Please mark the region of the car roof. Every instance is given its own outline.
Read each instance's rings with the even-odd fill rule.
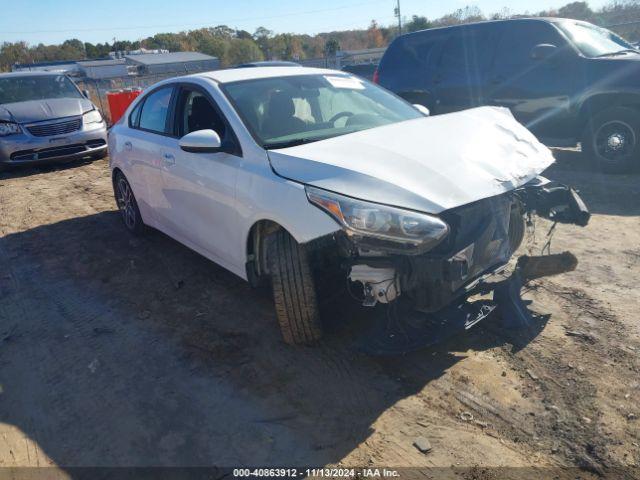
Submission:
[[[271,66],[300,66],[300,64],[294,62],[288,61],[281,61],[266,61],[248,62],[237,65],[233,68],[247,68],[251,67],[251,68]]]
[[[37,71],[17,71],[15,72],[0,73],[0,78],[18,77],[47,76],[59,76],[65,74],[61,72]]]
[[[400,36],[399,38],[422,34],[429,32],[442,31],[452,29],[462,29],[479,26],[490,25],[510,24],[535,22],[554,23],[559,23],[565,21],[569,21],[581,23],[589,23],[587,22],[558,17],[522,17],[520,18],[494,20],[490,20],[445,26],[426,29],[408,33]]]
[[[201,77],[210,79],[222,84],[239,81],[266,78],[270,78],[290,76],[333,74],[344,75],[347,73],[341,71],[325,69],[305,67],[295,67],[293,66],[285,68],[271,66],[273,67],[235,68],[218,70],[191,75],[191,77]]]

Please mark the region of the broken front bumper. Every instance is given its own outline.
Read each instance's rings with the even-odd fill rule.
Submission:
[[[511,277],[495,282],[495,274],[503,271],[522,240],[525,229],[525,218],[534,214],[561,223],[569,223],[584,226],[588,223],[590,215],[583,201],[575,191],[564,185],[539,178],[525,186],[507,194],[477,202],[443,213],[442,217],[452,226],[452,233],[447,241],[425,254],[410,256],[379,256],[371,258],[357,258],[351,268],[358,268],[356,279],[362,283],[365,305],[372,305],[378,302],[387,303],[402,294],[407,311],[403,312],[405,328],[415,329],[408,337],[396,331],[381,336],[386,340],[374,348],[379,353],[385,349],[396,352],[395,343],[406,344],[402,337],[410,338],[410,344],[418,343],[423,346],[439,339],[444,332],[470,328],[497,309],[501,310],[506,326],[522,326],[528,322],[528,312],[520,297],[520,288],[527,280],[574,270],[578,261],[569,253],[536,257],[521,257]],[[366,275],[385,270],[387,281],[367,282]],[[470,302],[469,298],[479,293],[493,292],[493,300]]]

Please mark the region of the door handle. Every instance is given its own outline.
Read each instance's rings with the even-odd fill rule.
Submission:
[[[166,166],[170,166],[175,165],[175,159],[174,155],[166,153],[164,154],[163,155],[163,164]]]
[[[131,151],[132,149],[132,143],[130,141],[126,141],[124,144],[124,147],[126,151]]]

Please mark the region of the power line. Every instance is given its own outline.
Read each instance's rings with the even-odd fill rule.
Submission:
[[[216,24],[221,25],[230,23],[279,18],[302,15],[306,15],[346,9],[361,6],[381,3],[387,0],[374,0],[372,1],[362,2],[343,6],[323,9],[284,13],[278,15],[219,20],[197,23],[168,24],[158,25],[142,25],[125,27],[83,28],[73,28],[62,30],[44,30],[22,31],[4,31],[3,34],[22,35],[30,34],[53,33],[66,33],[83,32],[106,31],[119,31],[128,30],[182,27],[207,26]]]

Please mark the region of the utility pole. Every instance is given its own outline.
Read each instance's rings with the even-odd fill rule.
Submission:
[[[402,33],[402,23],[400,5],[400,0],[396,0],[397,4],[394,10],[395,17],[396,15],[398,19],[398,34],[401,35]]]

